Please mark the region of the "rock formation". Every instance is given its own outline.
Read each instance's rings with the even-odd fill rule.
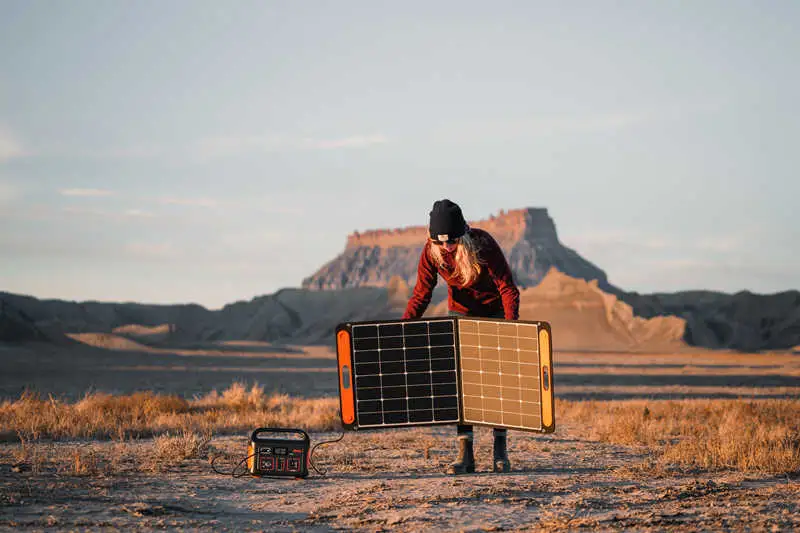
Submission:
[[[623,295],[624,300],[631,305],[634,312],[643,317],[671,315],[683,318],[686,322],[685,340],[689,344],[714,348],[726,348],[744,351],[769,350],[781,350],[793,347],[800,343],[800,292],[795,290],[766,295],[744,291],[733,294],[705,291],[691,291],[668,294],[657,294],[643,295],[635,293],[627,293]]]
[[[539,284],[549,270],[554,267],[569,276],[589,281],[596,280],[600,289],[615,294],[620,291],[609,284],[605,272],[559,241],[554,222],[545,208],[527,208],[502,212],[487,219],[467,222],[470,226],[483,229],[491,233],[499,243],[509,261],[517,284],[522,287],[530,287]],[[356,232],[348,237],[345,249],[340,255],[324,265],[313,275],[303,280],[302,287],[314,290],[329,290],[365,286],[386,286],[392,277],[397,276],[411,286],[416,284],[417,266],[422,248],[428,236],[427,226],[415,226],[405,228]]]

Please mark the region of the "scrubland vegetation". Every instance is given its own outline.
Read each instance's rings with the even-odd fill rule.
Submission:
[[[227,434],[251,430],[256,427],[275,425],[302,426],[314,431],[332,430],[338,422],[338,398],[312,399],[293,398],[287,395],[272,395],[265,393],[263,388],[255,384],[249,388],[240,383],[235,383],[222,393],[214,391],[207,395],[188,400],[176,395],[162,395],[149,392],[140,392],[129,395],[113,395],[102,393],[91,393],[75,403],[67,403],[54,398],[25,393],[17,400],[0,403],[0,433],[6,441],[20,438],[24,440],[55,439],[117,439],[150,437],[177,431],[189,431]]]
[[[146,392],[117,396],[93,392],[74,404],[25,392],[18,400],[0,403],[0,434],[6,442],[20,442],[19,460],[36,460],[37,446],[51,441],[112,440],[122,442],[133,439],[152,438],[154,462],[204,456],[214,435],[248,434],[253,428],[273,426],[301,427],[312,433],[339,429],[338,398],[307,399],[265,393],[263,386],[234,383],[230,388],[192,399]],[[650,466],[660,468],[693,468],[779,474],[800,472],[800,399],[710,400],[560,401],[556,402],[557,425],[568,424],[586,439],[610,443],[646,447],[650,453]],[[71,469],[77,474],[93,471],[98,460],[81,452],[76,444]]]
[[[800,473],[800,399],[741,399],[737,400],[705,399],[705,400],[573,402],[562,401],[557,404],[557,413],[562,421],[573,423],[584,430],[587,438],[616,444],[645,446],[652,450],[653,464],[660,467],[692,467],[713,470],[731,469],[745,472],[784,473]]]

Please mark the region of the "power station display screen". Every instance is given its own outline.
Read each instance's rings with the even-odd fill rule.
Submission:
[[[353,322],[337,326],[337,348],[341,413],[344,428],[351,429],[463,423],[541,432],[552,432],[555,426],[552,374],[552,352],[549,323],[541,322],[459,317],[399,321]]]

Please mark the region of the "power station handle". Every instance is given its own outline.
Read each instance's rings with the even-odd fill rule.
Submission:
[[[304,441],[308,442],[310,439],[308,435],[304,430],[295,428],[258,428],[253,431],[251,438],[252,441],[259,441],[259,435],[263,433],[277,433],[298,434],[302,435]]]

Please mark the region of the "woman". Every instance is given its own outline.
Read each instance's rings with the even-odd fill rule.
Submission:
[[[430,237],[425,244],[419,260],[417,282],[402,319],[414,319],[422,316],[430,303],[433,290],[440,274],[448,286],[448,308],[451,315],[498,318],[517,321],[519,306],[519,291],[514,282],[511,270],[501,249],[493,237],[486,231],[468,226],[458,205],[446,198],[435,202],[430,213],[429,230]],[[449,474],[473,473],[475,469],[473,446],[473,426],[458,424],[459,458],[447,468]],[[493,450],[493,472],[510,472],[510,463],[507,456],[506,429],[493,428],[494,443]]]

